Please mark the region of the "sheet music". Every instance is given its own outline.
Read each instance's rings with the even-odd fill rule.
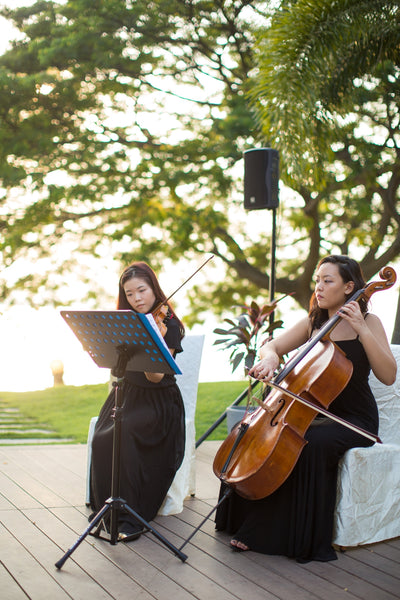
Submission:
[[[160,331],[152,314],[153,313],[148,313],[145,315],[153,329],[154,329],[162,343],[168,350],[169,352],[169,349]]]

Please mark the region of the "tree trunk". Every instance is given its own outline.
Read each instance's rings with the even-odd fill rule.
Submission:
[[[400,344],[400,294],[399,294],[396,314],[394,326],[392,336],[391,343],[394,344]]]

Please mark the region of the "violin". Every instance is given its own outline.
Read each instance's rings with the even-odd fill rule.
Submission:
[[[155,309],[152,313],[152,315],[159,330],[162,337],[164,337],[167,331],[167,327],[164,321],[167,317],[169,308],[167,304],[162,304]]]
[[[340,320],[340,314],[336,314],[291,358],[279,374],[269,383],[272,390],[258,409],[244,418],[241,423],[234,428],[220,447],[214,459],[213,469],[216,476],[243,497],[252,500],[264,498],[274,492],[289,476],[307,442],[303,436],[319,412],[371,439],[380,442],[378,437],[334,415],[327,410],[330,404],[346,386],[352,374],[353,366],[342,350],[329,338],[329,334]],[[367,301],[374,292],[392,287],[396,280],[395,270],[386,266],[379,274],[383,282],[373,282],[355,293],[347,302],[359,301],[363,296]]]

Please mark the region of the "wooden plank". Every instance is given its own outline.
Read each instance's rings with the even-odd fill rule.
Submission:
[[[8,502],[12,504],[15,508],[32,508],[41,506],[39,502],[29,493],[22,488],[9,477],[4,474],[4,472],[0,472],[0,488],[4,494]]]
[[[368,563],[360,561],[360,553],[361,547],[346,551],[345,554],[339,555],[340,567],[344,570],[361,579],[366,582],[370,586],[374,586],[379,589],[380,598],[398,598],[400,586],[399,579],[387,574],[376,568],[374,562],[368,561]]]
[[[371,548],[374,553],[385,558],[392,560],[400,565],[400,543],[398,548],[393,544],[385,542],[382,543],[374,544]],[[397,570],[400,571],[400,568]]]
[[[211,473],[210,477],[210,466],[200,461],[196,463],[196,477],[195,496],[204,500],[206,500],[211,504],[213,504],[219,493],[220,484],[218,479]]]
[[[168,577],[171,582],[185,591],[185,597],[188,591],[200,600],[202,599],[207,600],[211,597],[223,600],[231,600],[235,597],[228,590],[224,590],[219,584],[209,578],[209,574],[205,575],[197,570],[193,574],[193,566],[190,560],[184,563],[160,542],[150,533],[149,533],[134,542],[126,545],[124,547],[135,555],[135,564],[139,557],[146,562],[146,571],[151,567],[154,571],[163,573],[163,575]],[[175,536],[166,536],[169,541],[174,544],[176,539]],[[176,596],[176,592],[172,597],[170,592],[162,597],[166,599]],[[173,517],[164,517],[164,519],[173,519]],[[124,546],[124,544],[117,544],[117,546]],[[146,582],[149,578],[146,574]]]
[[[5,510],[9,510],[13,508],[15,508],[14,507],[7,498],[6,498],[4,494],[0,492],[0,511]]]
[[[368,589],[368,597],[375,598],[379,597],[380,590],[374,585],[369,585],[364,579],[355,577],[345,571],[338,570],[336,561],[325,563],[312,562],[305,565],[299,565],[293,561],[285,561],[284,557],[270,557],[251,553],[253,560],[261,564],[266,564],[269,570],[268,581],[271,577],[270,572],[271,568],[275,569],[280,577],[290,580],[299,586],[303,586],[307,591],[306,598],[308,593],[316,593],[319,597],[326,598],[330,597],[334,599],[341,597],[360,597],[357,590],[362,589],[364,594],[367,585]],[[187,523],[192,523],[194,527],[199,524],[197,512],[190,511],[189,507],[194,506],[202,508],[203,502],[191,498],[186,504],[185,509],[179,517]],[[210,536],[214,534],[214,522],[207,521],[202,527],[202,531],[207,532]],[[315,579],[307,572],[303,578],[304,570],[309,570],[314,574],[318,576],[319,580]],[[228,544],[229,536],[220,533],[216,536],[221,536]],[[197,533],[192,543],[196,543],[195,539],[200,535]],[[274,591],[269,585],[268,590]],[[384,597],[392,598],[390,594]]]
[[[214,579],[220,586],[227,586],[240,598],[250,597],[255,598],[292,598],[296,596],[296,600],[313,600],[321,597],[300,588],[296,583],[292,583],[268,570],[254,562],[254,553],[237,553],[232,551],[228,543],[229,537],[225,534],[210,535],[203,531],[199,531],[189,544],[185,548],[191,561],[196,565],[196,569],[200,569]],[[184,538],[189,530],[187,524],[180,523],[184,526]],[[210,561],[214,564],[213,568],[210,567]],[[292,565],[288,564],[288,569]]]
[[[60,571],[55,568],[55,563],[63,557],[68,546],[66,541],[75,542],[74,532],[62,521],[55,516],[51,511],[27,511],[27,517],[34,522],[42,538],[52,538],[52,545],[41,556],[47,567],[57,581],[65,588],[72,598],[102,598],[106,599],[113,598],[130,598],[134,597],[140,600],[149,600],[153,597],[121,569],[120,565],[107,559],[92,543],[90,538],[81,544],[74,555],[74,552]],[[75,508],[64,509],[76,513]],[[38,544],[33,544],[36,548]]]
[[[400,570],[398,561],[388,557],[384,557],[370,547],[361,547],[357,549],[357,553],[353,553],[352,557],[363,563],[381,571],[382,572],[398,580],[398,585],[400,588]]]
[[[340,588],[335,582],[330,583],[308,574],[302,579],[302,567],[295,562],[284,557],[274,557],[259,555],[253,552],[239,553],[232,552],[229,543],[230,536],[222,532],[215,532],[214,524],[207,521],[202,528],[192,539],[189,546],[190,550],[195,546],[202,552],[210,552],[218,556],[220,560],[223,560],[223,564],[237,569],[238,562],[243,565],[242,570],[250,579],[248,586],[254,580],[268,591],[279,597],[296,597],[296,599],[321,598],[325,600],[351,599],[357,597]],[[190,511],[186,510],[179,518],[184,518],[185,528],[180,530],[184,537],[190,535],[190,530],[188,526],[191,516]],[[277,571],[271,570],[271,564],[276,563],[281,566]],[[197,515],[192,513],[194,527],[197,520]],[[220,543],[219,547],[215,547],[215,543]],[[179,519],[182,525],[183,520]]]
[[[53,477],[49,478],[48,472],[44,478],[44,474],[41,468],[38,473],[31,461],[23,461],[22,466],[15,458],[2,465],[2,472],[18,486],[24,490],[29,490],[29,495],[35,498],[35,500],[44,506],[68,505],[67,500],[64,500],[61,495],[49,488],[47,484],[41,483],[47,479],[51,481]],[[58,478],[54,474],[54,479]]]
[[[380,598],[379,594],[382,594],[382,598],[392,598],[396,587],[395,582],[389,578],[383,584],[383,580],[376,585],[373,577],[366,580],[361,572],[358,578],[353,571],[351,575],[341,568],[338,575],[338,569],[332,566],[337,564],[336,561],[332,563],[321,563],[315,562],[309,563],[302,568],[314,570],[322,580],[322,586],[319,592],[315,581],[312,582],[312,592],[321,593],[323,598],[326,582],[334,583],[342,593],[349,597],[349,592],[354,591],[356,597],[360,597],[358,594],[361,593],[361,598]],[[205,515],[209,506],[205,506],[195,498],[186,501],[185,508],[193,507],[199,512]],[[395,576],[400,572],[397,565],[387,560],[382,563],[381,568],[388,570],[388,574]],[[214,527],[214,523],[207,522],[201,529],[208,530],[211,534],[211,527]],[[378,555],[373,559],[372,565],[375,569],[379,563]],[[181,518],[185,519],[189,513],[184,512]],[[393,540],[393,551],[397,550],[394,546],[397,541]],[[380,585],[384,585],[385,591],[380,589]],[[333,588],[333,599],[337,592]],[[358,548],[356,552],[361,552],[363,548]],[[260,555],[254,560],[260,561]],[[288,576],[287,570],[285,569],[286,576]],[[347,567],[351,564],[347,562]],[[279,557],[273,557],[274,560]]]
[[[219,493],[220,483],[218,479],[214,474],[212,470],[212,464],[216,453],[221,443],[220,441],[212,441],[208,442],[205,442],[196,449],[196,490],[195,495],[196,497],[207,501],[211,505],[215,504],[215,500],[218,496]]]
[[[2,597],[6,599],[13,600],[27,600],[27,596],[21,588],[17,581],[11,575],[7,570],[1,560],[0,562],[0,586]]]
[[[190,543],[183,549],[188,555],[187,563],[193,566],[197,571],[210,579],[217,585],[241,598],[248,596],[255,600],[276,598],[264,584],[255,578],[251,580],[251,574],[246,570],[237,569],[237,561],[230,562],[226,558],[238,558],[238,554],[234,557],[231,551],[227,546],[223,547],[215,537],[199,532],[196,543]],[[190,532],[190,528],[177,517],[165,517],[157,520],[157,528],[161,533],[179,547]]]
[[[51,453],[53,460],[59,465],[67,469],[81,478],[85,479],[86,475],[87,453],[87,444],[65,445],[53,446],[55,451]],[[47,454],[49,450],[43,449],[40,456]]]
[[[43,498],[43,505],[48,506],[67,505],[84,502],[84,479],[69,469],[67,460],[60,463],[56,458],[59,452],[59,448],[53,447],[24,447],[13,453],[8,451],[8,460],[4,470],[13,480],[26,489],[34,489],[38,481],[42,487],[42,493],[54,496],[47,500]],[[43,497],[38,490],[38,500]]]
[[[400,597],[400,538],[377,544],[347,550],[338,560],[327,563],[313,562],[301,565],[285,557],[231,552],[228,534],[215,531],[213,515],[182,549],[189,557],[184,564],[149,532],[133,543],[112,545],[105,541],[89,536],[68,559],[60,571],[53,565],[77,539],[88,525],[87,518],[90,511],[85,505],[86,445],[24,446],[0,447],[0,518],[4,526],[0,540],[1,557],[5,556],[4,569],[0,574],[2,596],[13,598],[67,598],[85,600],[89,597],[148,600],[205,600],[209,598],[232,600],[247,598],[254,600],[392,600]],[[186,500],[183,512],[174,516],[156,518],[155,527],[179,549],[216,503],[219,490],[219,482],[212,472],[212,462],[220,442],[205,442],[196,452],[197,474],[196,496]],[[36,587],[34,583],[37,573],[41,584]]]
[[[69,596],[40,563],[35,556],[26,549],[23,543],[20,542],[14,530],[13,524],[10,524],[11,531],[3,525],[1,531],[1,542],[0,542],[2,561],[7,571],[20,586],[27,598],[49,598],[56,600],[66,600]],[[22,515],[17,511],[5,511],[2,515],[2,519],[7,520],[7,516]]]
[[[74,478],[77,477],[84,481],[86,474],[87,452],[87,444],[81,444],[71,445],[65,444],[63,445],[52,445],[47,447],[39,446],[34,447],[35,450],[29,448],[29,461],[34,461],[39,464],[49,466],[56,469],[61,469],[73,474]]]
[[[123,573],[130,578],[131,583],[127,590],[127,595],[119,597],[132,598],[134,588],[146,590],[151,597],[160,600],[188,600],[192,598],[184,586],[175,582],[158,564],[159,555],[163,553],[167,563],[171,562],[179,569],[185,566],[173,555],[163,548],[158,548],[156,544],[151,543],[150,557],[144,555],[140,550],[144,540],[144,536],[132,544],[119,543],[113,546],[107,542],[90,536],[78,547],[67,561],[61,570],[69,570],[69,563],[72,559],[82,565],[90,576],[111,590],[117,580],[114,574],[110,577],[108,563],[114,565]],[[74,531],[70,531],[68,545],[62,544],[65,551],[73,545],[86,528],[87,522],[83,515],[74,509],[56,508],[53,513],[59,517],[60,523],[67,523]],[[40,523],[41,527],[48,529],[48,523]],[[118,584],[118,594],[121,588]],[[63,556],[62,552],[59,557]]]
[[[346,592],[364,600],[392,600],[396,597],[382,590],[376,584],[367,581],[351,569],[351,565],[344,556],[342,561],[340,555],[338,561],[326,563],[312,562],[306,565],[307,571],[311,572],[318,576],[322,579],[329,582],[333,582]]]
[[[385,543],[396,548],[400,549],[400,537],[398,537],[386,541]]]
[[[196,460],[202,461],[211,466],[218,449],[221,445],[223,441],[216,441],[209,441],[201,443],[196,449]]]

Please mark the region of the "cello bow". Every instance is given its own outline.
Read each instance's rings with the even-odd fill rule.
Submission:
[[[353,424],[342,418],[337,416],[325,409],[298,395],[276,383],[270,381],[266,384],[278,390],[282,393],[290,397],[308,407],[329,418],[358,433],[371,441],[382,444],[381,439],[376,435],[358,426]],[[260,400],[254,396],[253,397],[264,410],[267,410],[262,400]]]

